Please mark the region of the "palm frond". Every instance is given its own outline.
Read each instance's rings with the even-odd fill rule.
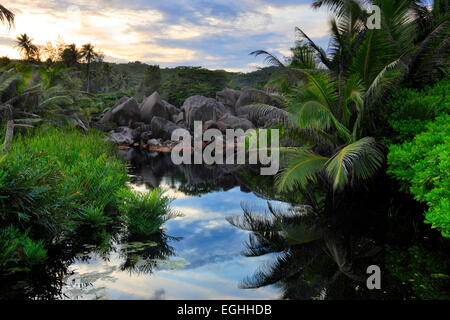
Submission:
[[[270,118],[273,124],[289,124],[291,116],[287,111],[276,107],[271,105],[263,104],[252,104],[241,108],[241,111],[247,113],[250,120],[256,121],[256,119],[266,119]]]
[[[296,31],[300,37],[301,39],[305,39],[309,45],[316,53],[318,57],[323,64],[330,69],[331,69],[332,65],[327,56],[325,51],[317,45],[316,45],[314,41],[309,38],[300,28],[296,27]]]
[[[365,137],[351,144],[347,145],[337,152],[326,164],[326,170],[335,190],[342,189],[348,182],[351,175],[354,174],[357,178],[365,180],[373,176],[382,165],[384,160],[384,156],[373,137]]]
[[[329,158],[324,157],[313,153],[313,152],[300,148],[299,148],[293,153],[291,152],[288,156],[287,165],[276,177],[276,182],[277,188],[281,191],[289,191],[293,190],[297,187],[304,187],[309,182],[314,182],[318,173],[322,171]]]
[[[285,66],[277,57],[270,53],[266,51],[262,50],[258,50],[253,52],[252,52],[248,55],[252,55],[256,57],[261,56],[265,56],[265,60],[263,61],[269,65],[281,68],[285,68]]]
[[[11,11],[6,8],[0,4],[0,20],[1,22],[6,24],[9,28],[13,27],[14,25],[15,14]]]
[[[301,129],[306,129],[311,128],[321,130],[326,130],[330,128],[333,120],[333,116],[330,109],[320,103],[316,101],[308,101],[301,104],[295,114],[297,118],[297,123]]]
[[[376,96],[377,92],[385,86],[389,86],[392,85],[392,79],[388,79],[387,74],[390,71],[396,69],[399,64],[401,61],[401,59],[396,59],[396,60],[390,63],[383,68],[374,79],[370,85],[366,92],[366,99],[370,99]]]

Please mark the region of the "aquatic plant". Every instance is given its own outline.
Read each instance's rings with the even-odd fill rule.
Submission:
[[[171,200],[170,198],[165,196],[163,190],[159,188],[153,189],[147,193],[143,193],[131,190],[127,188],[123,188],[116,194],[122,201],[119,206],[120,211],[125,225],[130,233],[140,235],[149,235],[157,231],[165,221],[174,216],[169,207]]]

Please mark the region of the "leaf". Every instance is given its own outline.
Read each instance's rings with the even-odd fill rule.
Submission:
[[[330,159],[326,164],[326,170],[335,190],[342,189],[348,182],[350,176],[354,173],[356,178],[367,179],[373,176],[378,169],[382,166],[384,159],[383,153],[379,150],[375,141],[372,137],[366,137],[351,144],[345,146]]]
[[[305,186],[308,182],[316,180],[316,175],[322,170],[329,159],[325,157],[315,154],[307,150],[300,148],[291,152],[288,161],[288,166],[279,173],[276,177],[276,185],[280,191],[287,191],[292,190],[297,186]]]

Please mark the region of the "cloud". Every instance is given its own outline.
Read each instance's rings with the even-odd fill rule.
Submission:
[[[163,1],[135,0],[130,1],[102,0],[94,2],[85,0],[63,1],[52,0],[48,1],[38,0],[32,2],[23,0],[9,0],[3,4],[16,13],[16,29],[9,32],[5,29],[0,36],[13,39],[21,33],[27,33],[38,44],[54,41],[60,36],[68,43],[75,43],[80,46],[84,43],[90,42],[103,51],[109,61],[140,61],[159,64],[166,68],[181,65],[200,65],[213,69],[241,70],[246,71],[255,69],[254,63],[262,64],[262,60],[247,56],[249,52],[259,49],[266,49],[281,57],[289,54],[289,49],[295,41],[294,27],[299,26],[314,39],[323,39],[327,34],[327,12],[311,10],[309,1],[226,0],[167,0]],[[11,49],[7,51],[8,55],[14,55]]]

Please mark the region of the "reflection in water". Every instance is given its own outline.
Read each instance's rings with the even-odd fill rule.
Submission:
[[[372,240],[365,238],[351,239],[334,231],[325,223],[324,219],[312,212],[309,207],[288,207],[274,208],[269,202],[268,209],[263,216],[255,214],[245,207],[243,216],[229,219],[230,223],[244,230],[252,231],[247,244],[247,249],[243,254],[248,257],[253,257],[275,253],[279,253],[272,263],[264,265],[251,277],[245,279],[242,288],[258,288],[276,284],[282,290],[284,299],[317,299],[332,298],[339,299],[353,297],[344,295],[343,288],[359,288],[365,292],[366,267],[375,263],[374,256],[381,251]]]
[[[1,279],[0,298],[31,299],[312,299],[388,299],[448,297],[450,266],[447,258],[434,242],[425,243],[417,240],[433,238],[422,233],[413,233],[411,214],[392,213],[389,222],[386,216],[391,204],[379,199],[391,199],[384,181],[368,190],[347,191],[345,199],[336,194],[304,193],[276,194],[272,177],[260,177],[258,168],[235,166],[199,166],[193,165],[173,166],[169,155],[142,153],[131,149],[123,156],[130,162],[131,188],[144,192],[159,186],[163,187],[174,200],[171,206],[180,216],[165,223],[163,230],[148,237],[137,237],[122,229],[114,228],[115,223],[103,230],[77,230],[77,235],[50,249],[48,263],[25,278],[20,275]],[[371,265],[379,265],[383,271],[382,290],[370,292],[366,286],[366,268]],[[422,281],[410,282],[411,274],[421,276]],[[425,252],[424,259],[417,259],[417,252]],[[412,240],[417,246],[410,248]],[[429,270],[430,265],[439,267]],[[400,198],[398,203],[407,203]]]

